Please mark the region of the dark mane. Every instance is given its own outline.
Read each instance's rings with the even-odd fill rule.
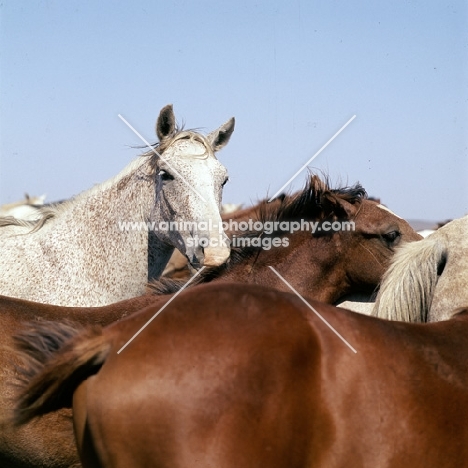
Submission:
[[[161,295],[165,295],[172,294],[177,292],[185,285],[187,281],[183,280],[179,280],[163,277],[158,278],[160,279],[154,279],[148,282],[146,289],[146,294]]]
[[[360,204],[362,200],[367,198],[367,191],[358,183],[352,186],[348,186],[335,189],[330,188],[328,177],[323,180],[316,175],[311,175],[306,187],[301,191],[291,196],[287,196],[282,199],[282,203],[279,206],[265,203],[260,206],[261,221],[290,221],[302,218],[308,220],[320,221],[332,218],[338,218],[346,221],[349,217],[342,203],[343,201],[353,205]]]
[[[354,185],[335,189],[330,188],[328,177],[323,180],[316,175],[311,175],[306,187],[301,191],[289,196],[282,196],[275,199],[276,203],[260,202],[258,209],[259,220],[263,223],[270,221],[274,222],[291,221],[301,219],[321,222],[326,220],[339,219],[343,221],[348,220],[349,216],[342,202],[358,206],[368,196],[365,190],[358,182]],[[190,286],[209,282],[229,272],[237,265],[251,258],[262,250],[262,247],[258,247],[250,245],[240,247],[232,245],[229,260],[225,263],[216,267],[206,268],[192,282]],[[170,294],[179,290],[186,283],[184,282],[160,278],[147,286],[152,294]],[[286,235],[288,231],[276,230],[269,234],[259,231],[249,231],[237,236],[237,238],[249,238],[281,237]]]
[[[246,247],[231,247],[230,257],[229,257],[228,261],[218,266],[208,268],[204,269],[192,283],[194,285],[210,282],[230,272],[234,267],[253,257],[254,255],[262,249],[258,247],[248,246]],[[250,237],[259,237],[258,233],[254,236],[250,234]]]

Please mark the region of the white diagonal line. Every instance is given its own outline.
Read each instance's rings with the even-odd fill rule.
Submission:
[[[319,318],[321,320],[355,353],[357,353],[356,349],[352,346],[351,346],[349,342],[342,337],[342,335],[337,332],[335,328],[328,323],[315,309],[315,308],[308,303],[293,287],[290,283],[285,280],[272,266],[269,266],[270,269],[289,287],[303,303],[307,305]]]
[[[185,184],[194,192],[206,203],[206,201],[202,195],[187,181],[185,179],[169,162],[169,161],[161,156],[155,149],[136,129],[119,113],[118,116],[137,136],[163,161],[169,166],[174,173],[178,175]]]
[[[356,117],[355,115],[350,119],[349,119],[347,123],[342,126],[318,151],[296,172],[273,196],[267,201],[270,202],[278,195],[282,192],[284,188],[304,170],[323,150],[343,131]]]
[[[198,270],[194,276],[188,281],[184,285],[179,291],[172,296],[170,300],[163,305],[140,329],[133,335],[131,339],[126,342],[120,349],[116,354],[120,354],[139,334],[159,315],[178,295],[198,276],[203,270],[206,267],[204,266],[199,270]]]

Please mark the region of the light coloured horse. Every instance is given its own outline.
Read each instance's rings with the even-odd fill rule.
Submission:
[[[243,205],[241,204],[236,204],[230,203],[228,204],[223,204],[221,208],[221,213],[224,214],[228,214],[233,213],[241,209]]]
[[[448,223],[423,240],[403,246],[397,251],[386,274],[384,275],[372,314],[377,317],[393,320],[416,322],[432,322],[450,318],[455,308],[468,306],[468,215]]]
[[[343,297],[338,300],[335,304],[338,307],[343,308],[366,315],[371,315],[375,303],[375,299],[377,292],[371,293],[360,293],[350,294]]]
[[[219,224],[222,189],[227,179],[227,171],[213,154],[228,143],[234,128],[234,118],[207,136],[191,131],[184,131],[177,128],[172,106],[168,105],[161,110],[156,126],[159,143],[141,157],[131,163],[117,176],[56,207],[45,209],[39,222],[15,221],[11,218],[0,219],[0,247],[2,260],[0,266],[0,294],[53,304],[72,306],[103,305],[143,294],[148,280],[159,277],[175,248],[183,252],[194,266],[222,264],[229,256],[229,247],[220,242]],[[197,235],[205,244],[196,243]]]
[[[39,219],[41,215],[40,207],[44,206],[45,195],[34,197],[30,196],[26,192],[24,200],[11,203],[0,206],[0,217],[5,217],[10,216],[17,219],[29,220],[33,221]]]

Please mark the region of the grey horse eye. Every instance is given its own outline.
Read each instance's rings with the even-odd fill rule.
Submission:
[[[160,176],[162,181],[166,181],[173,180],[174,178],[171,174],[164,170],[160,170],[158,173],[158,176]]]

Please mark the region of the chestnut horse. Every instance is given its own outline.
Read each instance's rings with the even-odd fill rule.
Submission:
[[[234,118],[206,136],[192,131],[184,131],[176,126],[172,105],[161,109],[156,126],[159,143],[129,165],[117,176],[55,207],[41,210],[41,220],[33,222],[0,217],[0,294],[46,303],[68,306],[96,306],[108,304],[143,294],[148,280],[160,276],[174,249],[179,249],[197,269],[202,265],[219,265],[229,257],[229,248],[219,242],[220,233],[214,228],[221,223],[220,210],[223,186],[227,180],[227,171],[214,154],[227,144],[234,130]],[[195,234],[211,242],[205,248],[192,242]],[[213,229],[207,228],[208,222],[212,223]]]
[[[396,254],[388,271],[383,279],[372,314],[378,317],[393,320],[417,322],[429,322],[449,319],[453,310],[468,304],[468,215],[447,223],[425,239],[415,243],[402,246]]]
[[[34,323],[15,340],[24,355],[23,381],[18,397],[14,420],[17,425],[63,407],[73,407],[73,420],[79,454],[84,468],[143,468],[163,466],[245,468],[313,468],[317,467],[458,468],[466,465],[468,451],[468,308],[449,321],[430,324],[409,324],[385,321],[309,300],[314,312],[295,295],[264,287],[231,283],[206,285],[184,291],[121,352],[123,346],[157,313],[158,307],[151,306],[104,329],[89,326],[82,330],[58,323]],[[316,316],[317,312],[357,350],[356,355]]]
[[[291,196],[281,197],[270,204],[263,202],[248,210],[246,214],[234,213],[236,222],[223,226],[232,239],[230,260],[222,265],[203,271],[193,284],[198,284],[215,280],[262,284],[286,291],[290,288],[267,267],[271,264],[301,295],[310,295],[323,302],[334,303],[346,295],[358,293],[373,293],[387,268],[396,247],[404,243],[422,239],[408,223],[381,205],[365,198],[365,190],[358,184],[351,187],[332,189],[326,181],[313,174],[304,189]],[[247,222],[246,215],[252,221],[259,221],[264,227],[276,223],[278,229],[245,232],[237,229]],[[290,227],[295,223],[307,222],[315,232],[305,229],[291,233],[280,229],[283,223]],[[342,228],[325,230],[331,224]]]
[[[4,421],[11,410],[14,393],[9,382],[16,376],[15,367],[19,363],[17,354],[12,350],[12,336],[19,332],[26,321],[39,320],[51,320],[55,321],[67,319],[77,324],[87,325],[98,324],[104,326],[154,303],[158,298],[150,295],[146,295],[103,307],[69,307],[55,306],[18,299],[0,296],[0,367],[0,421]],[[0,467],[5,468],[61,468],[79,466],[78,456],[74,442],[70,410],[63,410],[44,417],[33,423],[15,429],[8,424],[0,423]]]

